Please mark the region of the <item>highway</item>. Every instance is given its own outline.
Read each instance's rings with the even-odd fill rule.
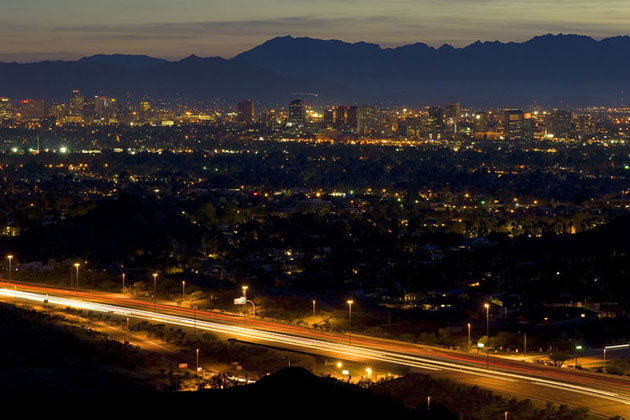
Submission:
[[[0,282],[0,296],[22,300],[40,302],[47,300],[49,304],[113,314],[186,327],[193,327],[227,337],[313,353],[343,360],[363,361],[374,364],[408,366],[415,370],[469,384],[473,384],[512,395],[574,406],[585,406],[595,415],[604,418],[616,415],[630,417],[630,380],[623,378],[564,368],[556,368],[497,358],[445,350],[426,346],[353,334],[350,346],[348,335],[314,330],[266,320],[248,318],[246,327],[244,318],[237,315],[180,307],[171,303],[130,297],[126,295],[66,289],[32,284]]]

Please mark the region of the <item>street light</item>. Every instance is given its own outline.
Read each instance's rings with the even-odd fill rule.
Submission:
[[[348,300],[347,302],[349,310],[349,345],[351,345],[351,341],[352,335],[351,337],[352,331],[352,312],[351,307],[352,309],[353,300]]]
[[[182,281],[182,300],[186,299],[185,298],[185,281],[186,280]]]
[[[247,325],[247,298],[246,294],[247,292],[248,286],[244,285],[242,287],[242,297],[244,298],[245,302],[243,309],[244,314],[244,318],[245,326]]]
[[[467,324],[468,334],[468,347],[472,346],[471,345],[471,323],[469,323]]]
[[[313,317],[315,317],[316,313],[316,300],[314,299],[312,300],[313,312]]]
[[[125,273],[122,273],[122,291],[124,294],[125,284]]]
[[[9,254],[8,256],[7,254],[8,264],[8,281],[11,282],[11,264],[13,257],[13,255]]]
[[[157,272],[155,272],[152,274],[154,283],[153,293],[154,311],[155,313],[156,311],[156,284],[157,276],[158,276]]]
[[[196,351],[196,371],[198,374],[199,370],[199,348],[197,348]]]
[[[485,302],[484,306],[486,310],[487,331],[486,354],[487,352],[486,364],[487,370],[489,367],[489,312],[490,304]]]
[[[580,345],[575,345],[574,351],[575,363],[575,367],[573,368],[577,369],[578,367],[578,359],[577,352],[578,350],[582,350],[583,347]]]
[[[76,288],[78,291],[79,287],[79,269],[80,263],[76,262],[78,263],[74,263],[74,266],[76,270]]]

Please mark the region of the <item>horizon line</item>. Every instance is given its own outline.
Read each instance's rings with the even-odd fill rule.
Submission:
[[[491,40],[483,40],[478,39],[470,42],[460,47],[454,46],[446,42],[439,44],[430,44],[423,41],[419,41],[391,46],[384,46],[380,43],[361,41],[344,41],[343,39],[331,38],[319,38],[307,36],[279,35],[268,39],[250,48],[237,53],[230,57],[219,56],[217,55],[201,56],[193,52],[187,55],[176,58],[167,58],[140,52],[134,53],[100,52],[88,53],[72,58],[65,59],[61,58],[48,58],[36,60],[32,60],[20,61],[19,59],[7,61],[0,59],[0,63],[7,64],[29,64],[45,62],[77,62],[85,58],[90,58],[96,56],[119,56],[138,57],[143,56],[155,59],[164,60],[173,63],[178,62],[193,57],[204,59],[213,58],[223,59],[228,61],[235,58],[239,55],[257,48],[267,43],[278,39],[289,38],[297,40],[301,39],[305,39],[328,42],[339,42],[350,45],[365,44],[377,46],[380,50],[393,50],[410,46],[421,44],[433,49],[438,50],[445,47],[457,50],[462,50],[467,48],[476,44],[500,44],[504,45],[515,44],[524,44],[537,38],[548,37],[572,37],[589,38],[596,42],[601,42],[609,39],[622,38],[629,38],[630,34],[622,34],[611,36],[601,37],[597,37],[575,33],[553,33],[549,32],[538,35],[534,35],[523,41]],[[59,52],[60,56],[67,52]]]

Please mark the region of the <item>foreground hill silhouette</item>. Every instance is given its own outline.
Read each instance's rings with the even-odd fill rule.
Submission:
[[[0,95],[18,98],[30,97],[51,100],[66,100],[71,89],[81,89],[84,93],[137,98],[147,95],[169,99],[179,98],[236,100],[248,97],[256,101],[288,103],[293,92],[317,92],[323,102],[360,102],[410,104],[428,104],[456,100],[474,105],[480,104],[514,106],[536,101],[540,104],[603,105],[619,105],[624,91],[630,90],[630,75],[626,70],[630,64],[630,36],[608,38],[598,41],[586,36],[547,34],[521,43],[477,42],[460,49],[446,44],[438,48],[419,43],[393,48],[382,48],[378,45],[361,42],[355,43],[307,38],[279,37],[266,42],[229,60],[217,57],[203,58],[193,56],[172,62],[145,56],[115,55],[97,55],[70,62],[52,61],[25,64],[0,63]]]
[[[465,418],[481,420],[499,418],[509,409],[513,418],[532,420],[585,420],[586,411],[548,405],[542,408],[535,408],[530,401],[507,400],[489,391],[423,375],[413,374],[365,388],[330,378],[317,377],[300,367],[287,368],[262,378],[256,383],[232,388],[181,392],[166,391],[163,386],[173,374],[161,371],[166,366],[156,354],[136,350],[102,337],[86,334],[84,329],[68,325],[48,315],[0,303],[0,402],[7,408],[18,408],[32,416],[63,412],[64,416],[97,418],[143,416],[205,416],[227,415],[239,417],[254,416],[265,418],[336,418],[451,419]],[[429,395],[433,397],[431,407],[427,409],[426,402]]]

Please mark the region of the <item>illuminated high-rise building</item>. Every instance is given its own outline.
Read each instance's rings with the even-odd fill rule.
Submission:
[[[572,115],[569,111],[555,110],[551,113],[550,124],[550,128],[551,130],[549,134],[553,134],[557,138],[563,137],[567,137],[571,131]]]
[[[443,128],[444,124],[444,116],[442,108],[438,106],[433,106],[428,109],[428,131],[429,137],[435,139],[439,138]]]
[[[486,132],[488,129],[488,117],[486,113],[484,112],[478,112],[474,115],[473,120],[473,129],[474,133],[479,133]]]
[[[245,100],[239,102],[237,106],[237,120],[239,124],[244,125],[248,125],[254,122],[254,116],[255,114],[253,101],[249,100]]]
[[[139,103],[138,108],[138,112],[137,112],[139,119],[143,121],[147,121],[151,119],[153,112],[152,113],[151,103],[147,101],[143,101]]]
[[[595,123],[592,116],[588,114],[581,114],[576,117],[576,133],[581,137],[583,137],[595,133]]]
[[[50,115],[54,117],[55,119],[60,120],[67,116],[68,114],[68,108],[66,104],[64,103],[56,103],[52,105],[51,105],[49,109],[49,111]]]
[[[373,106],[367,106],[359,106],[351,107],[350,113],[351,117],[349,122],[351,126],[352,131],[358,134],[366,134],[371,131],[376,129],[376,108]]]
[[[521,110],[506,110],[504,114],[504,134],[506,139],[520,139],[524,138],[524,112]]]
[[[94,111],[96,118],[107,119],[113,119],[115,112],[116,98],[109,98],[105,96],[96,96],[94,99]]]
[[[294,99],[289,105],[289,111],[288,118],[289,122],[296,123],[306,123],[306,104],[303,100],[299,99]]]
[[[85,102],[84,98],[81,94],[79,90],[73,90],[70,97],[68,107],[69,115],[76,116],[83,116],[83,110]]]
[[[453,133],[457,133],[459,125],[461,118],[461,108],[459,103],[455,102],[450,103],[446,104],[444,113],[446,122],[446,127],[449,132]]]
[[[349,115],[350,107],[343,105],[341,106],[334,106],[325,111],[324,116],[324,120],[327,125],[334,128],[339,129],[347,129],[349,122]]]
[[[0,98],[0,119],[5,119],[9,118],[13,116],[13,110],[11,100],[8,98]]]
[[[21,101],[20,114],[22,118],[27,119],[40,118],[46,115],[45,100],[26,99]]]

